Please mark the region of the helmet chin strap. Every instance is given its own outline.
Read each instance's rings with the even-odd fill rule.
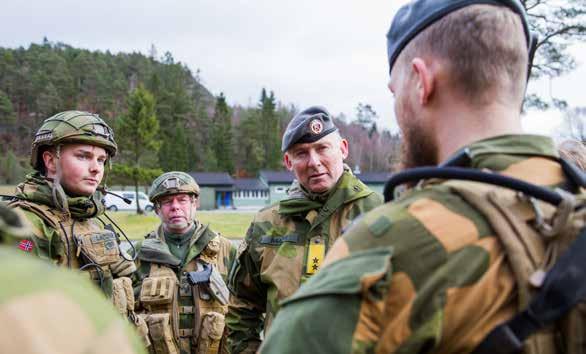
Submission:
[[[53,181],[52,190],[52,195],[53,201],[56,207],[65,213],[69,213],[68,202],[67,197],[63,188],[60,182],[62,175],[62,170],[60,164],[60,155],[61,145],[56,145],[56,175]]]

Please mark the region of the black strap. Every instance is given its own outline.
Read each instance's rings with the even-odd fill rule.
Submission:
[[[522,192],[527,195],[557,206],[562,200],[562,196],[555,191],[526,182],[522,180],[494,173],[490,173],[471,168],[451,167],[420,167],[407,170],[403,172],[393,175],[385,184],[384,193],[385,203],[393,200],[395,188],[399,185],[410,182],[433,178],[464,180],[473,181],[496,185]]]
[[[501,354],[518,353],[522,350],[524,341],[538,331],[560,319],[572,309],[577,303],[586,299],[586,263],[582,260],[586,252],[586,229],[583,229],[578,237],[554,265],[548,273],[540,290],[530,303],[526,310],[516,315],[510,320],[492,330],[479,345],[472,354],[491,354],[496,353]]]

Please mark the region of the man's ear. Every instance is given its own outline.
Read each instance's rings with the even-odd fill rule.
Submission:
[[[345,139],[341,139],[340,143],[340,147],[343,159],[345,160],[348,157],[349,153],[349,144],[347,140]]]
[[[431,69],[431,68],[423,59],[419,57],[415,57],[411,62],[411,68],[415,76],[416,84],[417,96],[418,102],[422,105],[428,104],[434,92],[436,82],[435,73]]]
[[[292,162],[289,157],[289,155],[286,151],[283,157],[283,161],[286,168],[290,171],[292,170]]]
[[[52,177],[56,175],[58,159],[55,154],[55,153],[49,150],[45,150],[42,154],[42,158],[45,168],[47,177]]]

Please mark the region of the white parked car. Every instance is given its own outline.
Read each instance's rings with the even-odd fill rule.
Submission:
[[[124,200],[114,195],[110,194],[106,194],[104,199],[107,210],[111,211],[126,210],[136,210],[136,195],[134,191],[119,191],[113,190],[108,192],[110,192],[118,195],[131,201],[128,205]],[[154,210],[154,206],[148,199],[147,195],[143,192],[138,192],[139,201],[141,209],[145,211],[149,212]]]

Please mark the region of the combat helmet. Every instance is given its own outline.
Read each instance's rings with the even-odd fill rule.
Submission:
[[[76,143],[94,145],[104,148],[112,158],[117,153],[117,145],[114,139],[114,134],[112,130],[103,119],[96,114],[80,111],[65,111],[46,119],[36,133],[32,144],[31,159],[31,164],[34,169],[42,171],[42,165],[40,155],[43,147],[56,146],[65,143]]]
[[[150,201],[154,203],[158,199],[163,196],[184,193],[199,196],[200,190],[199,186],[193,178],[188,173],[177,171],[171,171],[163,174],[154,180],[149,190],[148,196]]]

